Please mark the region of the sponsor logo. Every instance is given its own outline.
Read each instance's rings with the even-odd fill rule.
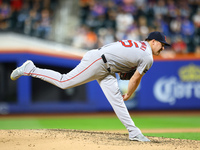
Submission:
[[[200,81],[200,66],[194,65],[195,64],[191,64],[187,66],[185,66],[180,68],[178,72],[180,78],[183,82],[192,81],[190,82]]]
[[[186,99],[190,99],[193,97],[199,99],[200,99],[200,67],[192,64],[184,67],[182,67],[178,70],[179,78],[175,76],[167,77],[162,77],[157,80],[153,88],[153,93],[156,99],[161,102],[164,103],[170,103],[168,104],[173,105],[175,104],[177,100]]]

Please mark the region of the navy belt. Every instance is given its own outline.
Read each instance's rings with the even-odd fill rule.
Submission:
[[[107,63],[107,60],[104,54],[101,56],[101,57],[104,63]]]
[[[104,63],[107,63],[107,60],[104,54],[101,56],[101,57]],[[107,71],[111,72],[110,67],[106,69],[109,70]]]

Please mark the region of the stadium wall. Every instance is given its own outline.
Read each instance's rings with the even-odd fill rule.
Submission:
[[[62,73],[66,73],[75,67],[80,62],[82,55],[73,54],[66,51],[56,51],[38,50],[34,48],[6,49],[0,48],[0,73],[1,75],[0,80],[1,84],[0,91],[0,114],[13,113],[33,113],[68,112],[84,112],[107,111],[111,111],[112,109],[110,105],[106,99],[97,82],[93,81],[84,85],[71,90],[62,90],[48,83],[29,77],[22,77],[16,81],[11,81],[9,77],[12,70],[21,65],[26,60],[31,59],[36,65],[40,67],[58,70]],[[155,61],[152,67],[143,78],[141,83],[137,90],[130,100],[125,102],[129,110],[164,110],[191,109],[200,109],[200,57],[194,54],[186,54],[184,55],[177,55],[173,58],[164,59],[160,57],[155,57]],[[122,94],[126,92],[128,81],[124,81],[118,80]]]

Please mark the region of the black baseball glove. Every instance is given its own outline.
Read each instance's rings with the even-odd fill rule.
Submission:
[[[132,77],[136,70],[136,68],[126,73],[120,73],[119,76],[120,74],[120,79],[123,80],[130,80],[131,76]]]

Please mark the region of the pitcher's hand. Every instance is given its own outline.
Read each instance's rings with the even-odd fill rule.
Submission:
[[[127,93],[123,95],[122,96],[124,101],[126,101],[130,98],[127,94]]]

